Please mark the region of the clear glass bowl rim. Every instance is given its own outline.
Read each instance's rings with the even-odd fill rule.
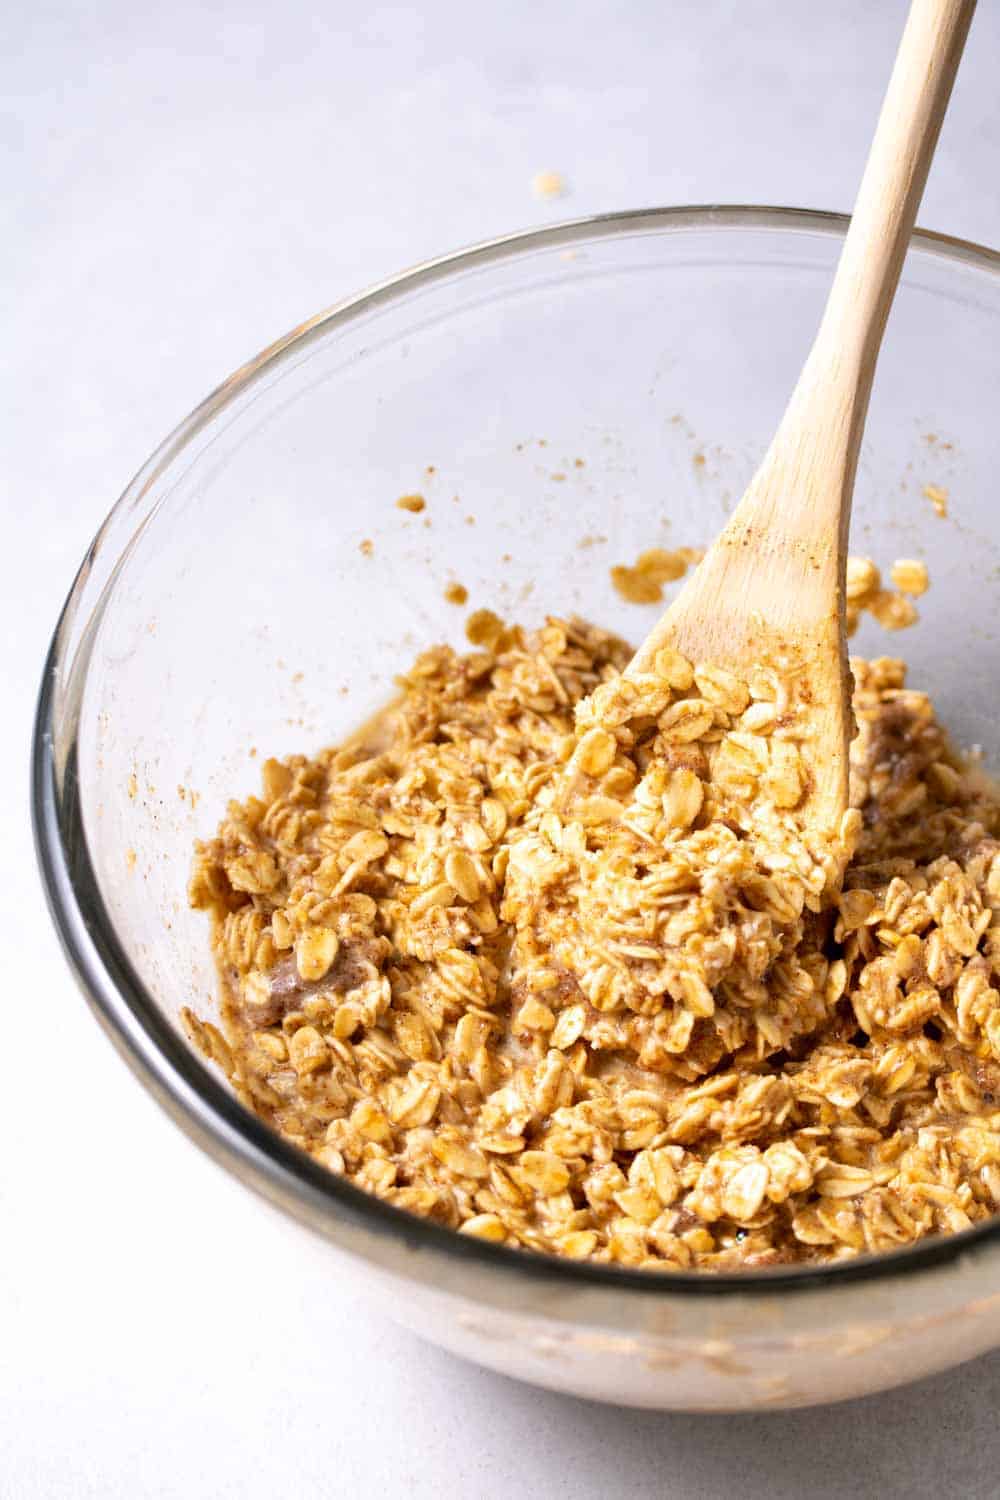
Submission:
[[[72,660],[68,644],[83,590],[113,522],[127,509],[133,514],[132,536],[144,527],[159,503],[150,493],[156,480],[203,428],[259,379],[327,333],[357,316],[462,271],[538,250],[646,230],[741,229],[808,232],[843,237],[848,215],[792,207],[710,204],[642,209],[584,217],[502,236],[422,263],[310,317],[226,378],[162,443],[126,488],[88,548],[60,614],[45,662],[37,705],[31,753],[31,809],[36,851],[46,899],[63,949],[84,996],[120,1054],[169,1115],[207,1154],[267,1199],[337,1244],[346,1226],[437,1257],[443,1272],[458,1259],[506,1281],[532,1279],[556,1283],[564,1289],[588,1286],[647,1296],[779,1295],[860,1281],[882,1281],[985,1252],[1000,1244],[1000,1216],[952,1236],[932,1238],[901,1250],[853,1258],[832,1266],[752,1270],[732,1273],[656,1272],[568,1259],[486,1243],[402,1211],[340,1179],[284,1140],[236,1101],[202,1061],[186,1047],[149,994],[119,943],[102,898],[87,849],[76,779],[76,729],[92,638],[120,570],[115,565]],[[955,237],[917,229],[912,245],[1000,279],[1000,252]],[[55,752],[60,688],[74,717],[61,775]]]

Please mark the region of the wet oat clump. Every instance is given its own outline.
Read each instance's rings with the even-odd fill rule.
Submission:
[[[342,748],[265,763],[261,795],[231,805],[216,837],[198,848],[190,900],[209,913],[222,986],[219,1025],[186,1013],[187,1024],[247,1105],[322,1164],[396,1205],[493,1242],[635,1266],[713,1270],[842,1258],[964,1228],[1000,1208],[1000,801],[951,748],[925,694],[907,687],[899,660],[854,661],[857,738],[852,749],[852,807],[835,836],[821,843],[796,818],[809,784],[808,730],[795,709],[795,663],[772,664],[749,681],[667,651],[641,682],[620,676],[632,653],[624,642],[580,620],[552,620],[533,634],[478,612],[470,654],[436,646],[415,661],[397,702],[370,732]]]

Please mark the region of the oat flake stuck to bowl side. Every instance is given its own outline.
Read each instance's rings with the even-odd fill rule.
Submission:
[[[618,675],[631,653],[623,641],[578,620],[552,620],[532,635],[479,610],[468,655],[437,646],[417,658],[383,724],[346,747],[264,764],[262,795],[231,806],[216,838],[199,847],[190,900],[209,913],[223,987],[221,1027],[186,1013],[187,1025],[248,1105],[321,1163],[398,1206],[493,1241],[634,1266],[716,1269],[835,1259],[965,1228],[1000,1207],[1000,801],[952,750],[925,694],[907,687],[899,661],[854,662],[859,735],[852,750],[852,806],[837,846],[810,841],[795,822],[809,761],[787,712],[792,684],[772,669],[746,683],[668,651],[635,693]],[[582,780],[568,787],[561,771],[584,736]],[[757,837],[747,838],[740,808],[757,808]]]
[[[683,547],[676,549],[653,548],[641,553],[633,565],[615,565],[610,570],[611,582],[619,596],[627,602],[641,604],[662,602],[664,585],[680,580],[690,568],[698,563],[704,554],[704,549]]]
[[[945,487],[933,484],[926,484],[923,489],[923,494],[931,503],[937,516],[942,519],[946,519],[948,515],[949,492]]]
[[[531,190],[534,197],[541,200],[549,200],[565,196],[568,191],[568,185],[562,174],[551,170],[542,170],[535,173],[531,180]]]
[[[890,575],[895,590],[883,588],[880,570],[869,557],[850,556],[847,565],[846,592],[846,630],[849,637],[856,633],[862,613],[868,613],[885,631],[896,631],[915,625],[920,617],[912,599],[926,592],[930,585],[926,563],[912,559],[900,559],[893,563]],[[681,580],[689,568],[696,566],[704,555],[704,548],[682,547],[675,549],[654,548],[641,553],[633,565],[615,565],[609,571],[611,582],[620,598],[629,603],[644,605],[663,602],[665,585]]]

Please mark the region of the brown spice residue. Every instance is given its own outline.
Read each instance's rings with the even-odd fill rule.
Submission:
[[[466,587],[458,582],[451,582],[446,587],[444,591],[444,597],[447,602],[454,605],[463,606],[468,600],[468,591]]]
[[[422,495],[413,493],[401,496],[396,502],[397,508],[409,512],[417,514],[423,511],[426,506],[426,500]]]
[[[949,493],[948,489],[942,486],[927,483],[923,488],[923,494],[931,502],[938,517],[944,519],[948,517],[948,509]]]

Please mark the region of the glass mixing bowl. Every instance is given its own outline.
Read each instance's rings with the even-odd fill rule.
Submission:
[[[39,856],[56,925],[85,993],[119,1050],[181,1127],[227,1169],[315,1234],[386,1310],[439,1344],[509,1374],[594,1398],[663,1408],[732,1409],[804,1404],[859,1394],[939,1369],[1000,1342],[1000,1224],[839,1267],[700,1277],[559,1261],[493,1246],[415,1219],[338,1180],[247,1113],[190,1047],[177,1021],[182,1004],[210,1014],[216,999],[206,918],[187,910],[185,891],[194,839],[211,833],[229,797],[257,789],[261,756],[316,749],[343,736],[390,696],[393,678],[425,643],[463,640],[464,613],[443,598],[449,581],[469,588],[469,608],[485,606],[534,626],[548,612],[578,611],[637,640],[657,615],[615,595],[608,568],[651,546],[707,543],[745,486],[776,424],[818,322],[846,223],[835,216],[779,209],[709,208],[630,212],[521,234],[420,267],[308,322],[228,379],[161,447],[125,492],[88,551],[57,628],[41,691],[34,757],[34,803]],[[1000,531],[994,516],[1000,371],[1000,256],[953,239],[916,235],[886,336],[858,478],[852,545],[887,566],[896,556],[926,557],[933,582],[919,626],[898,638],[865,624],[855,646],[870,655],[902,648],[959,739],[996,761]],[[422,516],[396,509],[397,496],[418,490],[428,501]],[[946,520],[923,493],[927,483],[949,490]]]

